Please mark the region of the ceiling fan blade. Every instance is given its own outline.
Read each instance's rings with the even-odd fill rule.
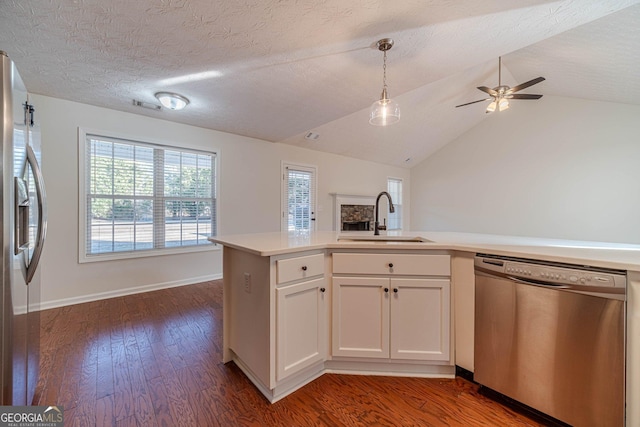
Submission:
[[[530,94],[511,94],[506,96],[505,97],[505,98],[510,99],[530,99],[532,100],[539,99],[544,95]]]
[[[455,108],[465,106],[473,104],[480,102],[491,100],[493,98],[486,98],[488,99],[484,99],[471,102],[455,106],[457,107]]]
[[[539,77],[537,78],[536,78],[526,82],[513,87],[507,91],[507,94],[511,94],[519,91],[526,88],[541,82],[545,80],[545,78],[543,77]]]
[[[481,86],[476,88],[492,96],[498,96],[498,92],[488,87],[484,86]]]

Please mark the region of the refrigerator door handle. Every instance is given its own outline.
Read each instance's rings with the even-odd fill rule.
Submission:
[[[47,223],[45,202],[46,197],[43,177],[35,154],[31,147],[27,144],[26,148],[27,158],[27,162],[33,172],[37,203],[38,221],[36,240],[32,257],[27,263],[27,268],[25,280],[28,285],[32,279],[38,266],[42,252],[46,234]]]
[[[22,178],[18,177],[14,177],[15,183],[15,221],[14,254],[17,255],[24,251],[29,249],[30,245],[29,234],[29,223],[30,203],[28,191],[28,183]]]

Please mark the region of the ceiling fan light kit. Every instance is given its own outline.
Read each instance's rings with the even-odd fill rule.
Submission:
[[[488,98],[475,101],[455,106],[456,108],[486,101],[492,101],[486,108],[486,113],[490,113],[496,111],[503,111],[509,108],[510,105],[509,100],[516,99],[525,99],[532,100],[539,99],[544,95],[530,94],[517,94],[519,91],[546,80],[544,77],[539,77],[518,85],[512,88],[501,83],[501,57],[499,57],[499,79],[498,86],[492,89],[485,86],[481,86],[477,88],[491,96]]]
[[[383,52],[383,88],[381,98],[373,103],[370,109],[370,124],[378,126],[385,126],[397,123],[400,119],[400,109],[397,102],[388,98],[386,79],[386,65],[387,51],[393,47],[394,41],[389,38],[385,38],[378,41],[377,44],[378,49]]]
[[[504,98],[503,98],[498,101],[495,100],[490,103],[487,107],[486,111],[487,113],[494,112],[496,109],[497,106],[498,111],[503,111],[509,108],[509,103],[508,99]]]

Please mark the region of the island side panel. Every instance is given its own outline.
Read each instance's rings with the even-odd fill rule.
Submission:
[[[474,326],[475,296],[474,253],[462,252],[455,252],[452,257],[452,289],[454,313],[453,316],[453,325],[455,344],[455,364],[460,367],[472,372],[474,371]]]
[[[224,246],[224,268],[223,272],[224,292],[224,358],[227,363],[234,353],[259,381],[269,388],[270,378],[270,267],[269,257],[263,257]]]

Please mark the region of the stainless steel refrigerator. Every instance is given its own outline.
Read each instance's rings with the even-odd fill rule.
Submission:
[[[38,375],[40,332],[40,273],[37,267],[41,256],[46,230],[45,194],[43,181],[39,166],[40,156],[40,132],[35,119],[35,110],[29,101],[29,96],[15,66],[5,53],[0,50],[0,119],[0,135],[1,181],[0,190],[2,231],[0,238],[2,253],[1,356],[2,365],[1,374],[2,386],[0,400],[3,405],[32,405]]]

